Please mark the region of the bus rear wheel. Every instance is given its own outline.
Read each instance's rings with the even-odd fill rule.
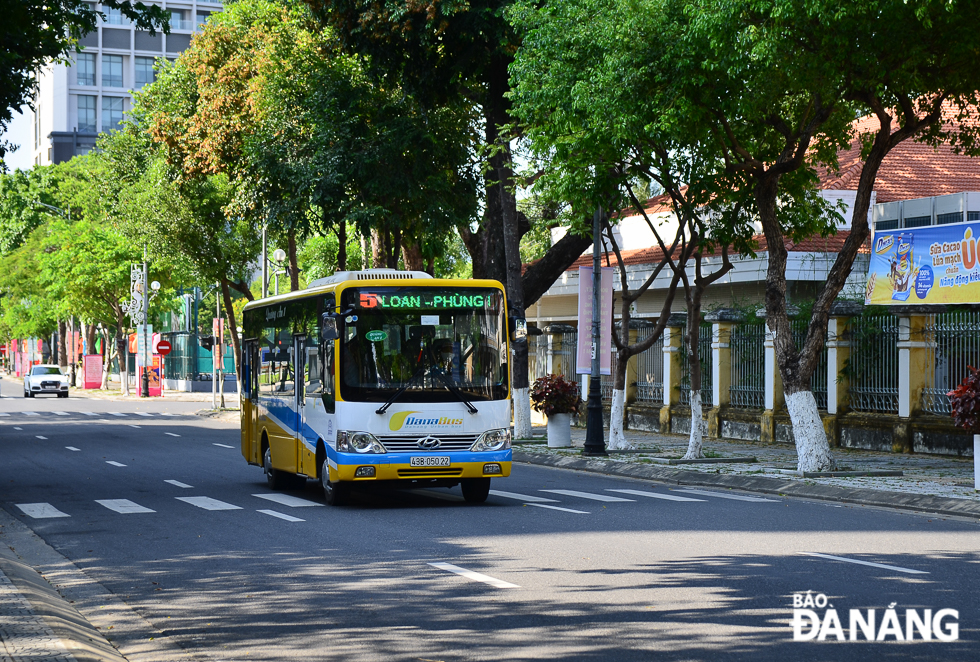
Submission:
[[[332,506],[341,506],[346,504],[349,496],[349,485],[340,482],[334,483],[329,480],[329,464],[325,458],[321,467],[320,476],[321,485],[323,489],[325,501]]]
[[[472,478],[468,479],[462,479],[461,484],[462,491],[465,501],[472,503],[484,503],[488,497],[491,483],[491,478]]]
[[[264,453],[263,460],[263,467],[269,489],[277,490],[286,489],[288,486],[290,475],[285,472],[276,469],[272,467],[271,449],[267,446]]]

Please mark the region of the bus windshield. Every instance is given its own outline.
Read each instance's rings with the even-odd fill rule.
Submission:
[[[363,287],[344,290],[341,309],[354,309],[344,322],[340,350],[341,397],[347,401],[384,402],[404,388],[398,399],[402,402],[440,402],[457,400],[461,396],[474,401],[502,400],[508,398],[508,374],[505,313],[501,291],[491,288],[461,287],[457,288],[407,286],[403,287]]]

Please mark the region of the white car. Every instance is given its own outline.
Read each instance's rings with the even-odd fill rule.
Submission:
[[[29,374],[24,377],[24,397],[34,397],[38,394],[54,394],[61,398],[67,398],[69,394],[69,381],[68,376],[64,375],[57,365],[42,365],[33,366]]]

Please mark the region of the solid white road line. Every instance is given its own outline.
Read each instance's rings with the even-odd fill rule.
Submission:
[[[176,497],[176,499],[185,502],[203,509],[215,511],[220,510],[234,510],[241,509],[241,507],[207,497]]]
[[[678,491],[682,492],[726,499],[750,502],[777,502],[777,500],[770,499],[759,497],[745,496],[741,495],[713,492],[694,489],[679,489]]]
[[[576,510],[568,508],[561,507],[544,504],[536,503],[526,503],[525,505],[548,509],[577,514],[590,514],[589,512],[585,511]]]
[[[491,495],[512,499],[528,503],[558,503],[557,500],[534,496],[524,495],[523,494],[494,490],[490,490]]]
[[[58,510],[48,503],[32,503],[30,504],[16,504],[17,507],[30,517],[39,519],[44,518],[50,518],[69,517],[71,516]]]
[[[251,495],[258,498],[264,499],[290,507],[321,507],[325,505],[323,504],[284,494],[260,493]]]
[[[175,480],[165,480],[166,483],[182,488],[192,488],[192,486],[182,482]]]
[[[36,438],[42,440],[47,440],[47,437],[38,435],[37,434]]]
[[[454,573],[472,580],[488,584],[497,588],[520,588],[520,586],[479,573],[462,568],[452,564],[441,562],[430,562],[429,565],[439,569]]]
[[[219,443],[213,443],[213,445],[224,448],[231,449],[236,448],[233,446],[227,445]]]
[[[799,552],[804,555],[839,561],[872,567],[896,571],[911,574],[930,574],[926,571],[916,570],[890,565],[864,561],[826,554],[811,552]]]
[[[147,417],[151,417],[153,415],[152,414],[145,412],[135,412],[135,416],[136,415]]]
[[[66,449],[73,451],[79,452],[81,450],[77,448],[72,446],[67,446]]]
[[[704,502],[704,499],[696,499],[687,497],[683,497],[670,494],[658,493],[646,491],[627,489],[608,489],[608,491],[646,497],[666,500],[680,502]]]
[[[612,496],[569,490],[539,490],[545,492],[560,494],[567,496],[582,498],[602,502],[635,502],[635,500]]]
[[[126,467],[127,465],[114,461],[107,461],[106,463],[114,466],[121,467]]]
[[[164,433],[169,436],[176,437],[180,437],[181,435],[169,432]]]
[[[71,415],[67,412],[57,411],[52,412],[52,413],[58,416],[68,416]]]
[[[116,416],[119,417],[125,417],[128,415],[123,413],[117,412],[106,412],[110,415]]]
[[[109,509],[122,514],[145,513],[153,513],[157,511],[142,506],[126,499],[115,499],[111,500],[96,500],[97,503]]]
[[[304,522],[305,520],[272,510],[261,509],[256,512],[258,512],[272,516],[286,521],[293,522]]]

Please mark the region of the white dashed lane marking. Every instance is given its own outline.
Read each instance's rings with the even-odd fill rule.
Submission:
[[[32,503],[28,504],[16,504],[16,506],[28,516],[39,519],[46,518],[52,518],[69,517],[71,516],[58,510],[50,504],[46,503]]]
[[[0,413],[0,417],[8,417],[11,415],[8,413]]]
[[[606,495],[570,490],[550,489],[552,490],[541,490],[539,491],[586,499],[603,502],[634,502],[636,500]]]
[[[720,493],[694,489],[680,489],[675,491],[706,496],[748,502],[778,502],[775,500],[759,497],[745,496],[736,494]]]
[[[149,513],[154,513],[154,510],[147,508],[126,499],[115,499],[111,500],[96,500],[97,503],[109,509],[122,514]]]
[[[429,565],[439,569],[454,573],[471,580],[488,584],[497,588],[520,588],[520,586],[457,566],[452,564],[441,562],[430,562]]]
[[[141,429],[141,426],[132,424],[128,424],[129,426],[130,427],[138,429]]]
[[[528,503],[558,503],[557,500],[534,496],[526,495],[504,491],[490,490],[490,494],[504,498],[512,499]]]
[[[68,412],[58,411],[51,412],[58,416],[69,416],[70,414]]]
[[[213,445],[224,448],[231,449],[235,448],[234,446],[218,443],[213,443]]]
[[[801,552],[801,554],[809,556],[867,566],[877,568],[901,572],[909,574],[930,574],[926,571],[924,571],[877,563],[837,556],[812,552]]]
[[[182,482],[175,480],[165,480],[166,483],[182,488],[192,488],[192,486]]]
[[[587,511],[583,511],[567,508],[550,505],[546,504],[534,503],[526,503],[525,505],[565,512],[577,514],[591,514]]]
[[[47,437],[38,435],[37,434],[36,438],[42,440],[47,440]]]
[[[125,417],[128,415],[123,413],[117,412],[108,412],[109,415],[112,415],[118,417]]]
[[[29,416],[39,416],[38,412],[28,411],[26,412],[22,412],[24,415]]]
[[[207,497],[176,497],[176,499],[206,510],[216,511],[221,510],[236,510],[241,509],[241,507]]]
[[[67,449],[71,451],[79,452],[81,450],[77,448],[72,446],[66,446],[66,450]]]
[[[145,412],[135,412],[135,414],[139,416],[150,417],[152,416],[152,414]]]
[[[94,412],[80,412],[83,414],[89,416],[101,416],[101,414]]]
[[[18,431],[22,431],[24,429],[20,427],[14,427],[13,429]]]
[[[164,433],[169,436],[176,437],[180,437],[181,435],[169,432]]]
[[[108,461],[105,463],[118,467],[126,467],[127,465],[114,461]]]
[[[290,522],[304,522],[305,520],[272,510],[263,509],[256,512],[265,514]]]
[[[698,499],[654,492],[628,489],[608,489],[607,491],[659,499],[680,502],[704,502],[704,499]]]
[[[284,494],[260,493],[251,495],[258,498],[264,499],[290,507],[322,507],[324,504],[319,503],[296,497]]]

